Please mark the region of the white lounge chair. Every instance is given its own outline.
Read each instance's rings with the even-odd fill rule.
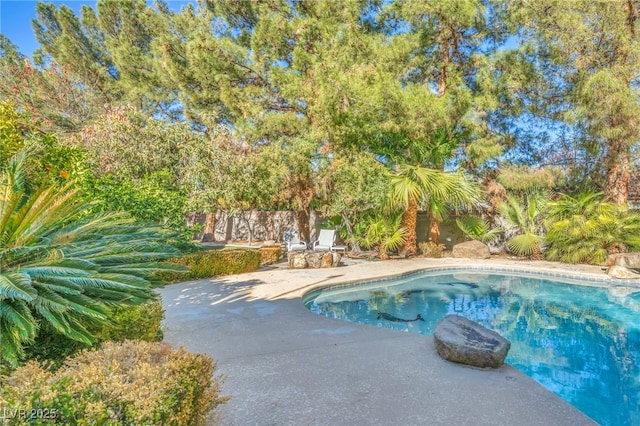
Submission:
[[[331,230],[321,229],[317,240],[313,242],[313,247],[312,247],[314,251],[331,251],[335,245],[335,230]]]
[[[300,240],[299,233],[296,231],[286,231],[283,235],[285,241],[287,245],[287,251],[293,251],[306,250],[307,246],[305,241]]]

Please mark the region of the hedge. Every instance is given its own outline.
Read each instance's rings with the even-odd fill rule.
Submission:
[[[97,351],[84,351],[67,360],[62,368],[53,373],[35,361],[31,361],[0,381],[0,412],[5,413],[4,425],[48,424],[85,425],[93,424],[144,425],[150,424],[195,425],[203,424],[208,411],[226,402],[229,398],[220,396],[222,376],[213,376],[216,370],[216,363],[206,355],[189,353],[184,349],[174,350],[166,344],[136,341],[126,341],[121,343],[107,342]]]
[[[259,249],[261,256],[261,265],[269,265],[274,264],[279,262],[282,256],[282,248],[279,246],[266,246]]]
[[[179,258],[172,259],[170,261],[188,266],[189,270],[183,273],[164,271],[159,273],[164,280],[171,282],[205,278],[221,275],[235,274],[255,271],[261,265],[261,253],[259,250],[251,249],[244,250],[240,249],[223,249],[221,250],[210,250],[190,253]]]

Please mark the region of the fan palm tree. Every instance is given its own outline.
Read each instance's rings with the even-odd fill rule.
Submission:
[[[541,257],[541,245],[544,239],[538,232],[542,222],[542,212],[544,211],[547,201],[547,195],[542,193],[533,192],[526,195],[523,201],[513,196],[508,196],[506,201],[501,202],[498,208],[500,213],[511,226],[517,229],[518,235],[511,238],[506,242],[507,248],[513,253],[518,256],[526,256]]]
[[[499,235],[502,229],[498,228],[491,228],[488,222],[479,216],[471,215],[456,219],[456,223],[459,229],[463,232],[465,236],[471,239],[480,241],[484,243],[489,243],[495,240]]]
[[[414,255],[417,251],[416,227],[418,206],[420,202],[425,201],[429,204],[433,215],[436,220],[442,221],[446,212],[451,208],[458,210],[465,208],[471,208],[480,204],[480,186],[462,173],[454,173],[418,166],[402,164],[397,167],[394,173],[390,175],[391,186],[390,203],[392,207],[399,207],[404,209],[402,220],[402,226],[406,231],[404,251],[410,255]],[[432,241],[437,244],[437,235]]]
[[[69,183],[63,186],[54,186],[31,193],[25,193],[25,176],[23,168],[28,151],[23,150],[10,159],[7,169],[0,176],[0,361],[15,365],[23,352],[23,345],[33,340],[40,326],[45,324],[71,339],[91,344],[93,340],[88,325],[109,321],[109,308],[144,303],[156,298],[151,286],[161,283],[153,272],[162,269],[175,270],[177,265],[164,264],[161,259],[176,256],[177,250],[165,243],[168,236],[159,227],[136,224],[126,215],[119,213],[95,215],[87,214],[90,205],[82,201],[77,190]]]
[[[356,242],[365,248],[378,247],[381,261],[389,259],[388,250],[397,250],[402,247],[405,242],[405,229],[400,226],[400,216],[390,218],[378,215],[369,218],[365,223],[366,230],[363,237],[356,237]]]
[[[612,202],[605,202],[603,193],[583,192],[573,196],[563,195],[556,201],[549,203],[547,242],[546,256],[550,259],[571,263],[591,263],[600,264],[604,263],[609,253],[630,249],[635,251],[640,245],[640,215],[630,212],[623,206],[619,206]]]

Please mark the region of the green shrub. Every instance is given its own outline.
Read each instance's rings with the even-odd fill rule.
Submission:
[[[162,339],[161,322],[164,316],[161,302],[157,300],[139,306],[125,306],[113,308],[109,313],[110,322],[97,324],[90,330],[96,340],[94,346],[107,341],[142,340],[147,341],[158,341]],[[61,365],[64,359],[84,349],[89,349],[92,345],[71,339],[57,332],[51,327],[45,326],[39,332],[33,343],[26,346],[24,360],[50,361],[56,367]]]
[[[184,216],[186,209],[187,198],[185,194],[174,186],[171,174],[168,170],[161,170],[139,179],[133,179],[129,177],[116,176],[108,174],[100,177],[88,179],[81,185],[86,197],[94,202],[96,211],[126,211],[139,221],[161,223],[176,231],[186,240],[190,240],[193,236],[193,230],[186,226]]]
[[[282,248],[279,246],[266,246],[259,249],[261,257],[261,265],[270,265],[279,262],[282,256]]]
[[[96,332],[96,336],[99,341],[118,341],[131,340],[158,341],[162,340],[163,335],[161,329],[161,323],[164,317],[164,312],[161,302],[158,300],[147,304],[133,307],[118,307],[112,310],[112,316],[113,324],[107,326],[103,326],[100,330]]]
[[[188,266],[189,270],[185,273],[179,273],[167,271],[158,272],[162,279],[169,281],[182,281],[194,279],[208,278],[219,275],[225,275],[242,273],[254,271],[260,266],[261,260],[261,253],[259,250],[251,249],[244,250],[236,249],[212,250],[190,253],[179,258],[175,258],[170,261]]]
[[[6,414],[18,409],[49,414],[49,418],[24,419],[18,416],[5,418],[6,425],[48,424],[81,425],[96,424],[157,424],[190,425],[203,424],[207,412],[228,400],[220,395],[223,376],[213,376],[216,370],[216,363],[206,355],[189,353],[183,347],[175,351],[165,344],[135,341],[126,341],[121,343],[107,342],[97,351],[84,351],[67,360],[62,368],[53,372],[33,361],[17,369],[9,376],[0,381],[0,409]]]

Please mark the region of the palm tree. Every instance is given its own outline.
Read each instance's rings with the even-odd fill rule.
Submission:
[[[404,251],[409,255],[413,255],[417,253],[416,234],[417,213],[419,203],[425,201],[429,204],[435,220],[442,221],[444,214],[451,208],[458,210],[465,208],[472,208],[480,203],[480,186],[461,172],[454,173],[418,166],[402,164],[397,167],[395,172],[390,175],[391,187],[390,202],[392,207],[400,207],[404,209],[402,220],[402,226],[406,231]],[[438,244],[439,232],[429,239]]]
[[[589,263],[600,264],[604,263],[609,253],[631,250],[636,250],[640,245],[640,215],[628,211],[626,207],[617,205],[612,202],[605,202],[603,193],[583,192],[573,196],[563,195],[556,201],[549,203],[547,242],[548,247],[545,253],[548,259],[557,260],[569,263]]]
[[[500,213],[511,226],[517,229],[518,234],[507,241],[506,245],[509,250],[518,256],[526,256],[541,257],[541,245],[544,239],[538,232],[542,224],[542,213],[544,210],[547,202],[547,198],[546,194],[533,192],[526,195],[523,201],[513,196],[508,196],[506,201],[501,202],[498,209]]]
[[[471,239],[480,241],[484,243],[489,243],[495,240],[499,235],[502,229],[498,228],[491,228],[488,222],[479,216],[470,215],[455,220],[458,227],[465,235],[467,237]]]
[[[378,215],[369,218],[365,225],[366,229],[363,237],[355,237],[356,242],[366,248],[378,247],[381,261],[389,259],[388,250],[396,250],[402,247],[405,242],[405,229],[400,224],[400,216],[390,218]]]
[[[28,151],[23,150],[10,159],[7,170],[0,175],[0,343],[0,362],[16,365],[23,352],[23,345],[33,340],[40,326],[45,324],[71,339],[91,344],[94,338],[88,330],[89,325],[109,322],[109,308],[145,303],[157,297],[150,287],[161,282],[153,273],[162,269],[175,270],[177,265],[167,265],[158,260],[178,255],[177,250],[165,243],[168,236],[158,227],[137,224],[122,213],[94,215],[88,213],[90,205],[82,201],[77,190],[69,183],[63,186],[54,186],[31,193],[25,193],[26,182],[23,168]]]

